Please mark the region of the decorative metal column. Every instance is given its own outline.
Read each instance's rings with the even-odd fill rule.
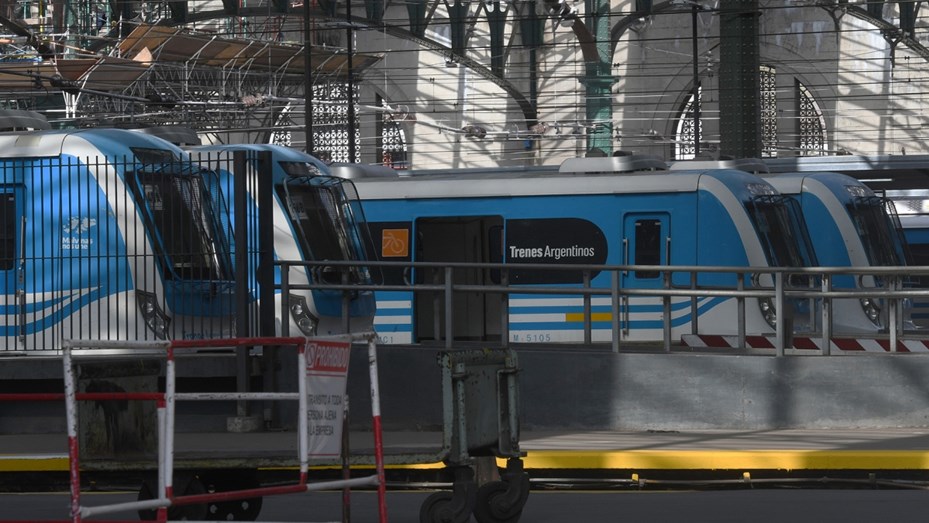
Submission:
[[[586,118],[589,125],[594,125],[588,131],[586,156],[609,156],[612,152],[612,103],[611,88],[614,82],[611,72],[612,51],[610,37],[610,6],[607,0],[586,0],[586,25],[594,36],[598,59],[585,61],[586,74],[582,82],[586,88]]]
[[[735,158],[760,157],[762,152],[760,98],[760,58],[758,28],[758,17],[760,13],[757,0],[722,0],[720,14],[720,70],[719,81],[720,131],[721,139],[720,154]]]

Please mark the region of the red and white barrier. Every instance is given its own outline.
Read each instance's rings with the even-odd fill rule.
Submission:
[[[760,349],[776,349],[775,338],[771,336],[745,336],[745,346],[740,346],[738,336],[704,335],[682,335],[682,342],[685,346],[697,348],[737,348]],[[831,338],[831,351],[862,352],[891,352],[890,340],[874,338]],[[810,337],[794,337],[792,346],[785,348],[801,350],[820,351],[824,348],[822,338]],[[929,352],[929,340],[897,339],[897,352]]]
[[[52,395],[64,399],[66,406],[71,493],[71,523],[80,523],[82,518],[135,510],[157,510],[156,519],[160,522],[167,521],[167,507],[197,504],[356,486],[377,486],[380,523],[387,523],[386,494],[375,339],[373,335],[320,338],[241,338],[214,340],[179,340],[166,342],[86,341],[64,341],[63,352],[65,391],[63,395]],[[181,496],[175,496],[172,483],[173,473],[175,403],[180,401],[226,400],[298,400],[299,431],[298,438],[300,473],[296,484]],[[156,400],[158,416],[158,490],[156,499],[90,507],[80,505],[80,461],[78,441],[77,400]],[[317,392],[311,389],[321,384],[313,381],[312,373],[320,368],[329,373],[328,378],[342,379],[340,393],[338,387],[326,392],[344,395],[344,380],[347,374],[348,354],[352,339],[367,339],[372,402],[376,474],[368,477],[309,483],[310,435],[308,428],[308,395]],[[175,351],[239,347],[261,346],[267,348],[296,345],[298,352],[299,391],[294,393],[176,393]],[[114,349],[136,348],[163,354],[166,360],[165,393],[76,393],[73,361],[77,357],[72,351],[78,349],[92,353],[94,348]],[[308,346],[318,355],[326,351],[323,360],[314,356],[315,362],[308,362]]]

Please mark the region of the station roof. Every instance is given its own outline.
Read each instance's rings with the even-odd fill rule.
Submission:
[[[42,61],[27,59],[0,63],[0,90],[10,91],[61,88],[60,80],[71,82],[84,89],[103,91],[121,91],[144,74],[155,64],[180,64],[272,74],[305,74],[304,46],[266,41],[224,38],[207,33],[196,33],[182,28],[140,24],[116,45],[119,56],[108,56]],[[314,75],[340,77],[348,74],[348,55],[338,49],[314,47],[310,51]],[[352,57],[352,71],[357,74],[378,62],[381,55],[356,53]]]

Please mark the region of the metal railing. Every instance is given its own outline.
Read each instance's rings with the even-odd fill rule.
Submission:
[[[864,268],[830,267],[801,268],[601,265],[399,262],[366,262],[366,266],[373,272],[387,268],[403,270],[402,283],[315,283],[308,285],[291,285],[285,277],[282,281],[284,299],[283,308],[287,310],[288,289],[304,289],[342,291],[345,312],[350,300],[360,291],[431,292],[441,294],[445,348],[452,348],[454,341],[455,295],[459,293],[478,293],[500,295],[501,341],[503,347],[509,346],[509,295],[545,294],[582,297],[584,344],[592,344],[592,297],[609,297],[611,305],[611,350],[619,351],[624,342],[623,324],[628,325],[628,299],[632,297],[656,297],[661,299],[663,310],[663,349],[670,350],[672,345],[671,298],[690,298],[691,334],[698,334],[698,299],[710,297],[733,298],[737,301],[738,345],[744,348],[747,335],[756,334],[746,332],[746,300],[752,298],[770,299],[777,311],[786,311],[788,301],[806,300],[815,306],[810,307],[810,322],[819,328],[805,334],[822,339],[822,352],[827,355],[832,352],[834,302],[838,300],[884,300],[883,330],[877,334],[888,339],[889,352],[898,352],[898,341],[905,335],[904,302],[917,300],[929,302],[929,287],[914,286],[911,282],[929,274],[929,266]],[[578,285],[518,285],[509,283],[508,275],[518,270],[581,271],[583,283]],[[633,271],[654,271],[660,274],[661,286],[657,288],[623,288],[621,274]],[[783,356],[792,336],[792,317],[785,313],[777,315],[774,330],[776,355]],[[476,269],[499,272],[499,282],[484,284],[455,283],[455,272]],[[302,266],[315,273],[339,267],[357,266],[359,262],[298,262],[278,261],[286,275],[289,267]],[[414,270],[441,270],[442,277],[439,283],[417,283],[412,276]],[[729,275],[732,285],[702,285],[697,282],[711,274]],[[852,275],[857,283],[855,288],[836,288],[835,278]],[[592,278],[599,273],[605,273],[607,277]],[[284,329],[289,319],[283,315]]]

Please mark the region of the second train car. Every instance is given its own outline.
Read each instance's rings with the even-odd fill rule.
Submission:
[[[633,173],[635,158],[568,159],[557,172],[507,170],[355,179],[373,237],[380,243],[382,260],[429,262],[467,262],[569,265],[685,265],[711,267],[799,267],[817,264],[797,207],[762,179],[740,170],[715,169],[690,171],[647,170]],[[511,342],[576,342],[584,340],[582,298],[557,294],[519,294],[519,285],[580,286],[583,278],[579,270],[538,270],[509,270],[509,283],[515,288],[509,299],[509,317],[503,321],[499,295],[464,293],[456,297],[453,333],[455,340],[495,340],[507,331]],[[377,292],[378,312],[375,324],[382,343],[413,343],[444,338],[441,306],[435,307],[434,296],[403,291]],[[697,318],[692,316],[689,297],[672,299],[672,336],[689,333],[695,321],[700,333],[737,334],[737,299],[707,296],[699,299]],[[623,339],[646,341],[663,340],[662,300],[658,297],[633,296],[623,306]],[[777,314],[770,299],[746,299],[745,327],[747,333],[773,333]],[[592,298],[592,342],[611,340],[613,312],[610,297]],[[653,289],[663,287],[662,273],[653,270],[621,271],[622,289]],[[499,270],[456,271],[457,283],[490,285],[499,284]],[[700,285],[737,285],[736,273],[700,275]],[[412,275],[419,282],[441,282],[441,274],[425,268]],[[592,286],[610,288],[609,273],[592,274]],[[400,271],[385,271],[386,283],[402,283],[407,276]],[[675,273],[674,284],[689,286],[689,274]],[[646,163],[646,169],[663,168],[663,162]]]
[[[351,181],[329,175],[329,167],[311,155],[281,146],[265,144],[231,144],[187,147],[193,161],[220,175],[219,190],[226,202],[233,199],[234,155],[237,151],[245,153],[245,171],[248,177],[249,251],[257,250],[257,178],[259,174],[259,153],[267,153],[270,163],[267,167],[272,179],[273,201],[270,216],[273,222],[274,236],[274,255],[277,260],[302,261],[346,261],[361,262],[365,259],[364,216]],[[344,292],[337,290],[303,290],[298,288],[289,290],[290,332],[306,335],[327,335],[371,331],[375,308],[373,293],[369,291],[352,292],[347,304],[343,302]],[[368,267],[361,263],[348,267],[331,267],[324,269],[291,264],[288,273],[289,284],[299,286],[314,281],[325,283],[343,283],[343,270],[348,284],[366,283],[370,279]],[[279,289],[275,295],[275,311],[280,311],[282,296]],[[274,272],[275,285],[281,284],[280,266]],[[281,333],[281,316],[277,313],[277,332]],[[253,285],[251,298],[254,304],[257,296]],[[343,305],[347,305],[348,317],[343,317]],[[234,213],[230,213],[229,220],[234,220]]]

